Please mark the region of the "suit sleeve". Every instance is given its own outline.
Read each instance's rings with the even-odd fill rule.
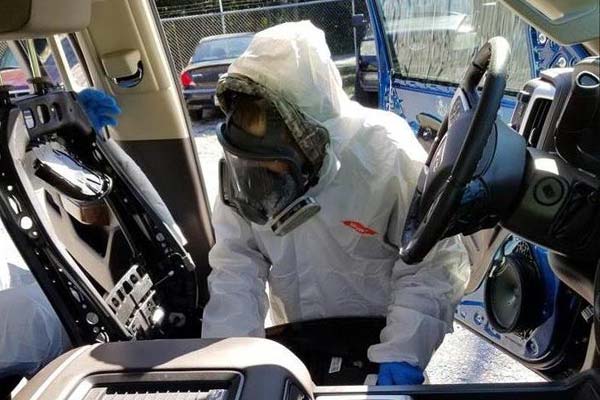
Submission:
[[[264,322],[268,308],[268,300],[265,290],[265,284],[268,274],[270,264],[259,250],[253,233],[250,224],[242,218],[232,209],[224,204],[218,198],[213,215],[213,221],[216,238],[216,243],[209,253],[209,260],[212,270],[208,280],[210,299],[204,310],[202,338],[217,338],[237,336],[264,336]]]
[[[435,350],[440,346],[446,333],[452,332],[454,311],[464,292],[470,270],[467,254],[460,238],[457,236],[440,241],[421,263],[414,265],[407,265],[400,258],[396,261],[392,271],[392,290],[386,318],[387,322],[380,335],[380,343],[370,347],[368,354],[371,361],[379,363],[386,362],[406,362],[424,369],[429,362]],[[405,128],[399,132],[390,133],[389,136],[398,148],[394,170],[397,172],[390,178],[391,184],[398,197],[388,228],[388,240],[399,247],[404,222],[413,194],[424,157],[423,151],[406,123],[402,121]]]

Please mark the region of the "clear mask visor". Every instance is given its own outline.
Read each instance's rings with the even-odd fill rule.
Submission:
[[[252,209],[251,215],[245,216],[253,222],[263,225],[271,218],[282,211],[301,195],[301,186],[295,176],[293,166],[288,161],[275,159],[271,160],[257,160],[241,158],[225,150],[225,160],[229,171],[231,196],[235,201],[239,202]]]

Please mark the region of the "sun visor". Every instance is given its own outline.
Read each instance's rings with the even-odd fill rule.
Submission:
[[[76,32],[85,29],[90,23],[92,0],[0,0],[0,40],[44,37],[52,34]]]
[[[546,34],[556,42],[567,45],[575,44],[594,40],[600,36],[600,3],[596,0],[572,0],[568,1],[552,0],[502,0],[503,3],[514,11],[528,23]]]

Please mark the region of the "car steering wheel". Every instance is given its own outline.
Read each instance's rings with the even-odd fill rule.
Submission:
[[[461,203],[469,193],[465,190],[479,170],[486,168],[484,152],[495,147],[495,143],[490,143],[495,137],[491,135],[506,84],[507,71],[510,55],[510,47],[505,38],[495,36],[482,46],[473,58],[451,102],[449,109],[431,149],[427,160],[422,169],[405,222],[401,242],[400,256],[405,263],[412,264],[419,262],[425,257],[438,241],[451,234],[453,220]],[[484,75],[486,76],[482,91],[478,94],[477,88]]]

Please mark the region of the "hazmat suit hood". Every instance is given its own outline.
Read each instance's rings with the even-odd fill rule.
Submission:
[[[291,135],[303,154],[317,170],[321,167],[328,152],[327,148],[330,143],[330,136],[326,126],[328,121],[334,120],[343,114],[343,110],[348,108],[351,102],[343,90],[340,74],[332,60],[323,32],[308,21],[282,24],[257,33],[246,51],[231,64],[226,75],[220,79],[216,93],[220,106],[226,114],[231,111],[230,93],[242,93],[266,99],[275,106],[288,128]]]
[[[247,49],[239,58],[230,65],[227,73],[243,75],[277,93],[309,117],[321,123],[332,118],[339,116],[350,101],[343,90],[341,77],[333,61],[322,30],[318,29],[309,20],[282,24],[257,33]]]

